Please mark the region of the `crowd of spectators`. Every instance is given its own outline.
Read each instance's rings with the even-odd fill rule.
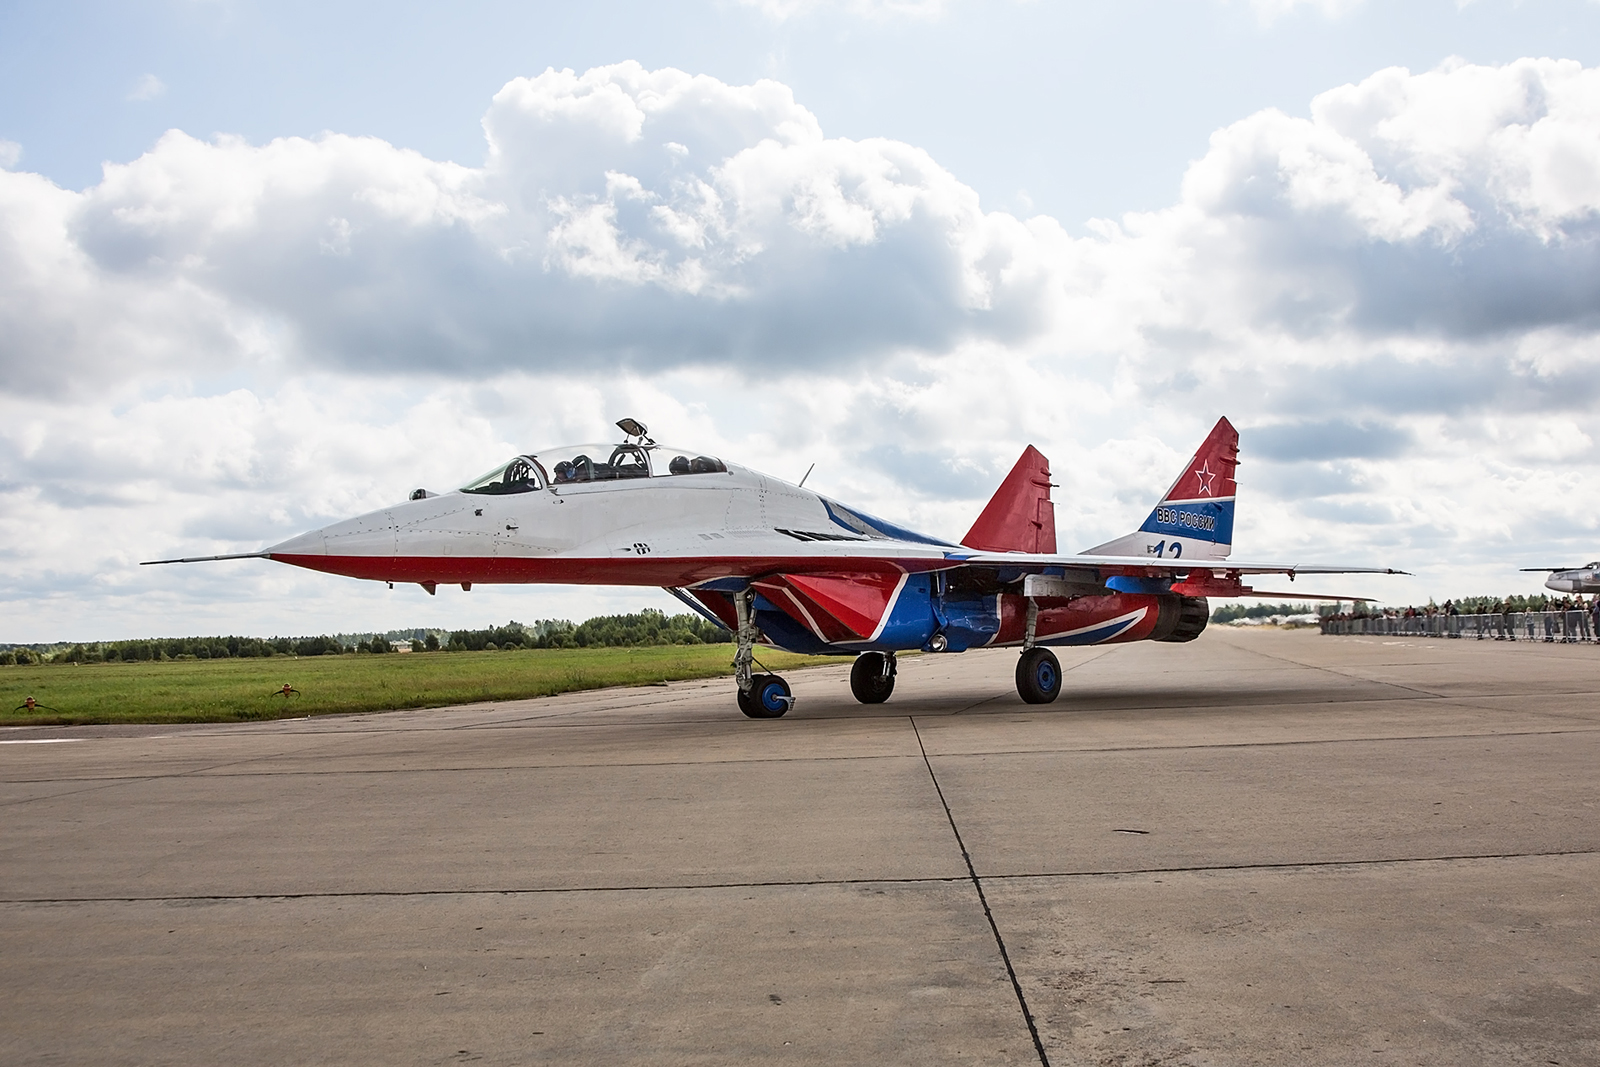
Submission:
[[[1416,632],[1454,637],[1466,635],[1498,640],[1541,639],[1547,641],[1600,641],[1600,593],[1586,599],[1582,596],[1515,596],[1504,598],[1474,597],[1421,606],[1371,608],[1358,603],[1349,611],[1337,611],[1322,616],[1322,631],[1326,634],[1381,632]]]

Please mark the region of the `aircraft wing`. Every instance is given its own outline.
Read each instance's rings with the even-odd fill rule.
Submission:
[[[1284,574],[1292,577],[1297,574],[1379,574],[1394,575],[1411,573],[1391,568],[1356,567],[1336,565],[1196,559],[1192,560],[1145,557],[1087,555],[1051,555],[1024,553],[982,553],[946,552],[946,558],[957,564],[1015,569],[1028,573],[1058,568],[1080,571],[1097,571],[1115,574],[1174,577],[1205,571],[1241,574]]]
[[[1294,594],[1256,590],[1243,582],[1244,576],[1283,574],[1293,581],[1298,574],[1407,574],[1397,569],[1338,565],[1122,556],[1118,555],[1067,555],[1008,552],[946,552],[946,559],[956,567],[993,569],[1003,581],[1022,580],[1024,595],[1050,598],[1092,594],[1096,591],[1154,594],[1174,593],[1193,597],[1290,596]],[[1305,593],[1304,597],[1319,599],[1363,599],[1358,597]]]

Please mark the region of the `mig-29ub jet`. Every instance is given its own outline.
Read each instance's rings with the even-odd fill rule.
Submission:
[[[657,445],[633,419],[623,419],[621,442],[560,447],[521,455],[457,490],[439,494],[418,488],[405,503],[312,531],[256,553],[202,559],[262,558],[362,579],[418,583],[430,594],[444,584],[533,583],[659,586],[734,634],[738,705],[750,718],[782,717],[794,704],[789,685],[778,675],[755,672],[754,648],[759,642],[804,654],[854,655],[851,690],[862,703],[882,703],[895,688],[897,652],[957,653],[976,647],[1017,646],[1016,690],[1029,704],[1053,702],[1062,687],[1062,671],[1049,646],[1195,639],[1209,622],[1207,597],[1252,595],[1245,576],[1267,574],[1404,573],[1386,569],[1230,562],[1239,434],[1222,418],[1139,529],[1077,555],[1058,554],[1048,460],[1030,445],[959,544],[910,530],[789,483],[693,450]]]
[[[1600,593],[1600,562],[1591,562],[1579,567],[1551,567],[1523,568],[1522,572],[1552,572],[1543,585],[1554,591],[1572,594]]]

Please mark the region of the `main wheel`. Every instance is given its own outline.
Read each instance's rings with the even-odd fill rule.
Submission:
[[[861,654],[854,662],[850,676],[851,690],[856,699],[863,704],[878,704],[887,700],[895,687],[895,676],[891,671],[887,656],[876,651]]]
[[[1025,702],[1032,704],[1045,704],[1054,701],[1059,694],[1062,682],[1062,673],[1057,658],[1048,648],[1034,647],[1021,654],[1016,670],[1016,686],[1019,694]]]
[[[791,691],[787,682],[778,675],[759,674],[754,676],[749,693],[741,691],[738,698],[740,709],[747,716],[753,718],[781,718],[789,709],[791,702]]]

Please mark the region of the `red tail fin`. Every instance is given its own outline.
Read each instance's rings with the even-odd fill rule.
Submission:
[[[1046,457],[1029,445],[962,541],[964,546],[985,551],[1017,551],[1052,554],[1057,551],[1053,506],[1050,500],[1050,473]]]

